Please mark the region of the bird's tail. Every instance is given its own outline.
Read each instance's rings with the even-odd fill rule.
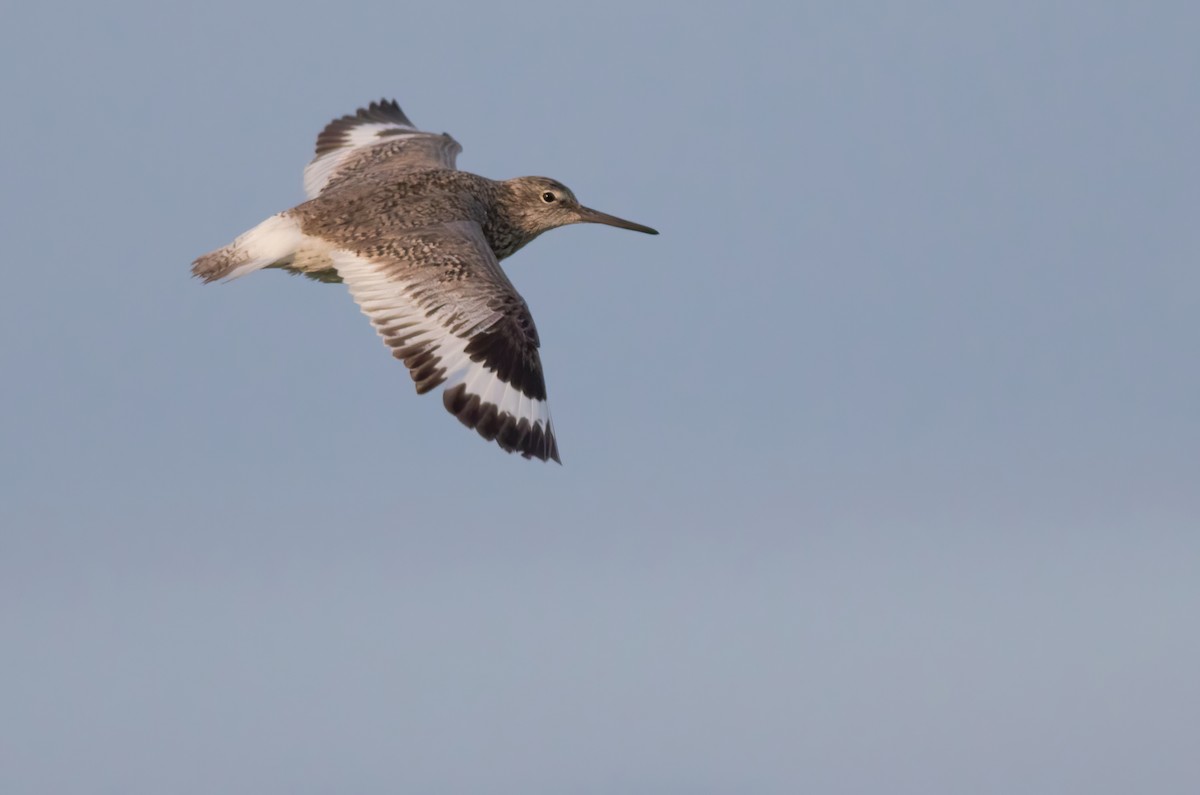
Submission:
[[[295,255],[303,239],[303,235],[296,220],[284,212],[271,217],[238,237],[230,244],[200,257],[192,263],[192,274],[207,283],[221,279],[230,280],[254,271],[270,266]]]

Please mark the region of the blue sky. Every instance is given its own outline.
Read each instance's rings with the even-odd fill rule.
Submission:
[[[0,210],[9,263],[0,302],[0,635],[0,788],[7,792],[756,792],[1195,792],[1199,722],[1200,452],[1197,298],[1200,293],[1200,113],[1194,101],[1200,14],[1183,3],[1130,9],[1091,3],[755,5],[563,4],[213,3],[183,9],[135,2],[24,7],[8,12],[0,38],[1,133],[9,152]],[[418,125],[461,140],[460,167],[495,178],[541,173],[565,181],[585,204],[659,228],[657,239],[597,226],[555,230],[505,262],[538,322],[563,467],[511,458],[459,426],[434,397],[419,398],[343,289],[267,272],[215,287],[189,279],[190,260],[302,199],[300,174],[326,121],[381,97],[395,97]]]

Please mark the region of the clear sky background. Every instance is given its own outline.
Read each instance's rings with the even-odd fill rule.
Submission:
[[[0,792],[19,793],[489,793],[1194,793],[1200,790],[1200,155],[1200,14],[1191,3],[357,3],[214,1],[185,8],[163,3],[16,3],[0,27],[0,223],[5,253],[0,312]],[[538,324],[564,467],[512,458],[458,425],[435,396],[419,398],[343,289],[269,272],[214,287],[189,279],[190,260],[302,199],[300,172],[324,123],[378,97],[395,97],[420,126],[461,140],[461,167],[495,178],[544,173],[568,183],[585,203],[659,228],[657,239],[603,227],[557,229],[505,263]]]

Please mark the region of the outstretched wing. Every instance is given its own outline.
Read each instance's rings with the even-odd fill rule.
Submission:
[[[339,275],[388,347],[409,369],[419,394],[444,384],[443,405],[461,421],[507,451],[542,460],[560,461],[546,400],[546,388],[538,350],[540,342],[528,307],[501,269],[478,224],[467,220],[403,232],[374,248],[369,255],[338,248],[330,255]]]
[[[304,186],[308,198],[314,198],[328,188],[348,179],[377,176],[432,169],[454,169],[456,156],[462,148],[449,134],[435,134],[418,130],[406,116],[395,101],[382,100],[331,122],[317,137],[315,157],[304,170]]]

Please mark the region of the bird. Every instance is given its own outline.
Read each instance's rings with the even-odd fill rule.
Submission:
[[[418,130],[394,100],[383,99],[330,122],[317,136],[315,155],[302,174],[307,201],[267,219],[228,244],[194,260],[191,273],[204,282],[228,281],[262,269],[279,269],[324,283],[343,283],[389,349],[408,369],[419,395],[441,387],[444,407],[463,424],[504,450],[528,458],[562,464],[548,406],[538,333],[528,306],[499,264],[546,231],[569,224],[597,223],[653,235],[657,230],[583,206],[570,189],[556,179],[536,175],[497,181],[457,169],[456,158],[463,148],[451,135]]]

